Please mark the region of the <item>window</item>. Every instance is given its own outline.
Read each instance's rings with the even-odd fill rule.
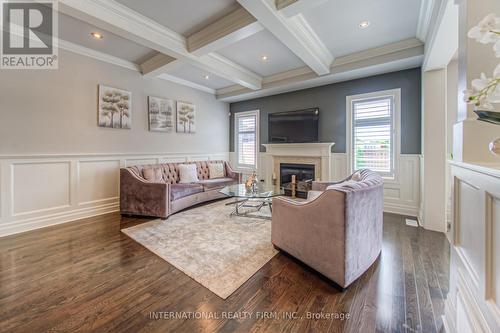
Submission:
[[[251,111],[247,112],[235,113],[235,148],[237,156],[237,163],[239,168],[256,169],[257,167],[257,161],[258,145],[259,133],[258,129],[259,125],[259,111]]]
[[[391,178],[395,178],[396,162],[396,155],[398,144],[396,139],[398,131],[396,119],[399,119],[399,102],[400,90],[392,90],[368,94],[347,97],[348,103],[348,132],[350,136],[348,140],[350,165],[352,171],[364,168],[370,169],[379,173],[384,177]]]

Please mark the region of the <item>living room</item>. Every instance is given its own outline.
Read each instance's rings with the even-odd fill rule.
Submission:
[[[0,138],[0,332],[78,331],[245,332],[500,332],[500,189],[500,3],[496,0],[210,0],[42,0],[1,0]]]

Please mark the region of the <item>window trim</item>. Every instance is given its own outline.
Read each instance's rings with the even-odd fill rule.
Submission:
[[[260,110],[250,110],[252,111],[238,112],[234,113],[234,143],[236,158],[236,167],[238,170],[249,171],[256,171],[258,166],[260,147]],[[247,116],[256,116],[256,126],[255,131],[256,135],[255,154],[255,164],[253,165],[239,164],[239,147],[238,132],[239,134],[238,125],[238,121],[240,117],[244,117]]]
[[[399,161],[401,153],[400,149],[401,145],[401,138],[400,134],[401,122],[401,88],[385,90],[362,94],[352,95],[346,97],[346,145],[347,167],[351,175],[355,171],[354,166],[353,139],[354,134],[353,121],[353,102],[370,99],[385,97],[392,97],[394,101],[394,106],[392,124],[393,132],[392,130],[393,145],[392,149],[393,167],[393,171],[391,176],[383,176],[383,178],[389,182],[397,182],[399,178]]]

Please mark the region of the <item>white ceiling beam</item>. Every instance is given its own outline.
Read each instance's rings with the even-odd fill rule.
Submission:
[[[295,16],[291,18],[287,18],[280,14],[275,6],[274,0],[236,0],[249,12],[267,29],[296,55],[308,66],[319,75],[324,75],[329,73],[333,58],[329,51],[312,29],[301,14]]]
[[[165,74],[159,74],[158,78],[161,79],[176,83],[182,85],[186,86],[205,92],[215,95],[216,90],[196,83],[195,83],[191,81],[185,80],[173,75],[163,73]]]
[[[255,18],[243,8],[239,7],[227,15],[212,23],[187,38],[187,47],[189,52],[198,56],[205,55],[249,37],[265,29]]]
[[[144,77],[156,77],[165,72],[166,69],[175,67],[177,68],[181,63],[176,59],[167,55],[159,53],[149,59],[140,64],[141,73],[142,73]]]
[[[318,6],[330,0],[275,0],[275,5],[279,12],[286,17],[291,17],[302,13]]]
[[[422,0],[420,10],[418,22],[416,35],[418,39],[425,43],[427,39],[427,36],[429,31],[429,27],[431,23],[432,16],[435,3],[435,0]]]
[[[64,13],[106,30],[167,55],[193,65],[203,70],[250,89],[261,89],[262,78],[258,75],[217,55],[210,54],[205,56],[199,57],[188,52],[186,38],[148,18],[113,0],[59,0],[59,10]]]
[[[422,67],[424,71],[446,68],[458,50],[459,44],[459,7],[452,1],[443,1],[440,5],[435,8],[437,14],[432,29],[430,29],[426,41],[425,59]]]
[[[216,90],[217,98],[222,101],[229,102],[234,102],[281,93],[309,88],[347,80],[420,66],[422,64],[424,52],[424,44],[415,38],[413,38],[371,49],[340,57],[335,60],[332,65],[330,74],[319,77],[308,67],[304,67],[281,73],[264,78],[262,90],[256,91],[249,90],[236,85]]]

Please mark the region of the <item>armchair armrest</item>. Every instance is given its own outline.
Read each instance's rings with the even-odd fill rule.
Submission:
[[[120,169],[120,209],[121,213],[160,217],[165,218],[169,216],[170,190],[170,184],[162,183],[154,183],[148,182],[132,173],[130,170],[124,169]]]
[[[242,181],[242,173],[236,171],[232,169],[228,162],[225,162],[225,165],[227,177],[232,178],[238,181],[238,183],[241,183]]]
[[[352,175],[351,175],[346,178],[342,180],[338,181],[313,181],[312,184],[312,190],[317,191],[325,191],[328,186],[342,183],[351,179]]]
[[[321,181],[313,181],[312,184],[312,190],[315,191],[325,191],[328,186],[338,184],[343,182],[344,180],[340,181],[333,182]]]

